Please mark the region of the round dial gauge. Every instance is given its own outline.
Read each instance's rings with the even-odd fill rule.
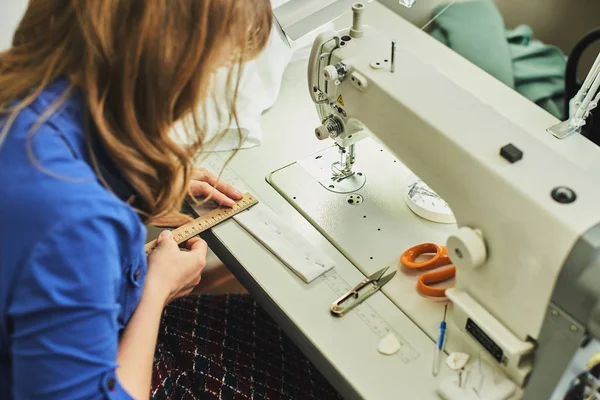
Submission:
[[[405,199],[408,206],[413,212],[421,217],[434,222],[441,223],[456,223],[456,220],[448,204],[427,185],[415,175],[411,173],[411,176],[407,179],[405,187]]]

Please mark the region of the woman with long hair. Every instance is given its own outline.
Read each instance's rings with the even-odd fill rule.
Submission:
[[[203,123],[195,116],[209,94],[211,77],[217,68],[230,68],[229,91],[236,93],[240,65],[258,54],[269,40],[272,18],[269,0],[31,0],[14,37],[12,48],[0,54],[0,309],[0,399],[148,398],[152,388],[153,397],[170,398],[241,395],[250,398],[254,389],[250,384],[245,394],[240,382],[255,379],[240,368],[223,366],[213,357],[204,357],[203,367],[170,358],[155,350],[164,307],[171,302],[189,325],[173,327],[191,333],[183,350],[196,354],[205,350],[209,335],[196,330],[204,324],[200,311],[218,305],[206,300],[175,301],[189,294],[200,281],[208,246],[199,237],[186,242],[187,251],[181,251],[167,230],[160,235],[156,249],[147,260],[143,248],[146,237],[145,224],[178,212],[186,195],[208,197],[229,206],[242,195],[194,164],[203,147]],[[174,123],[189,117],[187,146],[175,144],[170,133]],[[305,360],[299,374],[313,375],[325,394],[331,390]],[[229,388],[225,392],[212,380],[215,369],[222,371],[220,385]],[[304,361],[295,349],[286,356]],[[286,388],[271,389],[281,397]],[[244,301],[239,307],[256,307]],[[177,369],[179,376],[165,376]],[[168,361],[176,363],[159,370]],[[239,353],[240,347],[227,349]]]

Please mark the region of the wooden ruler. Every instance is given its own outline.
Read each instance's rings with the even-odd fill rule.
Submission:
[[[241,200],[235,203],[233,207],[220,207],[210,211],[188,223],[172,231],[172,235],[175,241],[180,244],[207,230],[212,228],[220,223],[241,212],[257,204],[258,200],[248,193],[246,193]],[[156,246],[156,239],[145,245],[145,252],[148,257]]]

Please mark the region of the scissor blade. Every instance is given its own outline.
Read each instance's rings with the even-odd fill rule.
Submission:
[[[389,268],[389,266],[388,266],[376,272],[370,276],[368,277],[368,281],[373,282],[375,282],[381,279],[381,278]]]
[[[390,281],[395,275],[397,271],[393,271],[393,272],[383,277],[374,283],[377,285],[377,286],[381,288],[382,287]]]

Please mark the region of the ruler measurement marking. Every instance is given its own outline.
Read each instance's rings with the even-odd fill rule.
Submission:
[[[403,362],[408,363],[416,359],[421,355],[395,330],[367,303],[363,303],[356,307],[352,312],[356,312],[358,316],[377,336],[381,338],[389,332],[393,332],[399,341],[401,348],[397,355]],[[331,270],[322,275],[321,278],[332,290],[336,296],[340,296],[346,293],[350,288],[346,281],[334,270]]]
[[[234,208],[227,209],[219,208],[209,211],[203,215],[188,223],[172,231],[173,237],[178,244],[180,244],[202,232],[203,232],[213,227],[235,215],[249,208],[258,203],[258,200],[248,193],[245,193],[243,199],[234,204]],[[156,246],[156,240],[146,243],[145,248],[146,256],[150,255],[152,251]]]

